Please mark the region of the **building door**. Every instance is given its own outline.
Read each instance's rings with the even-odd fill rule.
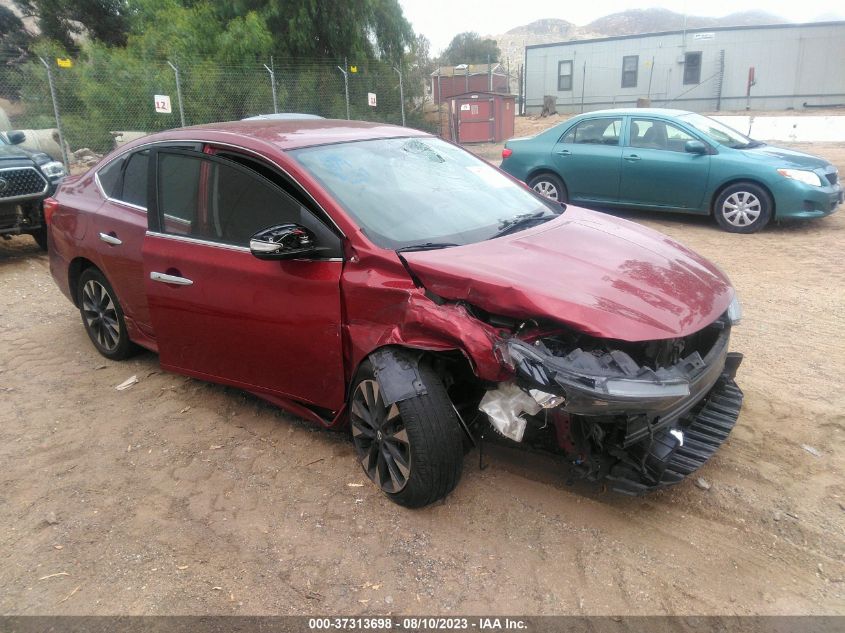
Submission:
[[[495,119],[494,114],[494,98],[480,97],[478,98],[456,99],[457,115],[457,142],[465,143],[493,142],[495,137],[494,130]]]

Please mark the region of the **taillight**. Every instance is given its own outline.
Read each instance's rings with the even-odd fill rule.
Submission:
[[[511,156],[513,152],[510,148],[504,148],[502,151],[502,159],[505,159]]]
[[[52,217],[53,213],[58,209],[59,206],[58,201],[51,197],[47,197],[43,202],[43,210],[44,220],[46,225],[51,225]]]

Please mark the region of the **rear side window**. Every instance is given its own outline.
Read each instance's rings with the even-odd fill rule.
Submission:
[[[124,156],[113,161],[97,173],[100,184],[107,197],[115,199],[119,199],[122,185],[123,165],[124,167],[126,157]]]
[[[166,232],[185,234],[190,234],[196,220],[200,175],[202,159],[181,155],[163,153],[159,157],[160,210],[164,217],[163,219]]]
[[[618,145],[622,127],[622,118],[600,118],[598,119],[589,119],[582,121],[565,133],[560,142],[566,143],[585,144],[589,144]]]
[[[149,156],[149,150],[143,150],[119,158],[113,161],[97,173],[97,177],[106,196],[111,199],[128,203],[147,209],[147,180]]]
[[[148,173],[149,151],[145,150],[132,154],[128,159],[124,171],[122,195],[118,198],[125,202],[145,208],[147,207],[147,189],[148,185],[147,178]]]

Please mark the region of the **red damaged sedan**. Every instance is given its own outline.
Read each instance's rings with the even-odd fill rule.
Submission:
[[[51,271],[60,288],[80,310],[83,325],[97,351],[111,359],[124,359],[141,347],[157,352],[166,370],[241,388],[326,427],[349,427],[363,471],[390,499],[405,506],[420,507],[446,496],[459,481],[464,455],[492,427],[501,442],[523,443],[566,456],[577,476],[606,481],[618,492],[638,494],[679,482],[713,455],[736,423],[743,395],[733,380],[742,356],[728,351],[731,328],[740,320],[739,304],[727,277],[715,266],[667,237],[627,221],[544,199],[472,154],[428,134],[405,128],[346,120],[237,121],[170,131],[142,138],[111,153],[87,174],[68,178],[47,204]]]

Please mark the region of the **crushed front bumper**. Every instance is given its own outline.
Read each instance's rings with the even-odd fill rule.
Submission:
[[[552,416],[566,416],[565,430],[572,437],[558,438],[559,446],[574,457],[572,462],[590,480],[607,480],[615,491],[635,495],[677,483],[704,464],[726,439],[737,420],[744,396],[733,380],[743,356],[728,352],[730,325],[726,319],[714,324],[719,330],[703,357],[697,350],[670,366],[655,370],[637,363],[626,353],[618,351],[597,354],[576,349],[566,355],[554,354],[542,343],[510,339],[507,345],[507,358],[515,370],[516,383],[525,389],[553,394],[564,401],[552,411]]]
[[[623,460],[614,465],[606,477],[614,491],[631,495],[639,495],[678,483],[704,465],[715,453],[727,438],[737,421],[743,400],[743,393],[729,373],[723,373],[703,400],[674,423],[671,429],[664,427],[656,433],[645,450],[644,442],[639,445],[642,450],[632,452],[632,456],[640,458],[639,463],[630,464]],[[682,445],[671,431],[681,431],[683,439]]]

